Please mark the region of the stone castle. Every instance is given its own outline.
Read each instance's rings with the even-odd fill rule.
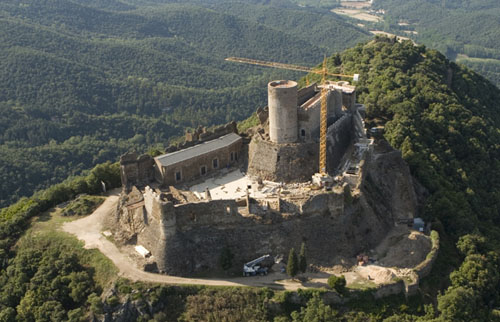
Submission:
[[[268,107],[256,111],[260,124],[245,133],[238,133],[235,122],[218,127],[211,131],[201,128],[186,134],[185,143],[167,148],[166,154],[155,157],[130,153],[120,159],[123,191],[112,225],[117,242],[141,244],[152,252],[151,266],[161,272],[176,275],[189,275],[218,269],[221,251],[227,247],[234,256],[233,263],[236,270],[245,262],[265,254],[286,255],[291,247],[299,248],[302,241],[307,243],[309,263],[318,266],[332,265],[339,259],[352,257],[378,243],[394,225],[412,220],[417,210],[418,202],[410,172],[399,152],[384,144],[378,145],[366,137],[363,120],[364,106],[356,103],[356,88],[345,82],[331,82],[324,85],[327,89],[328,125],[327,171],[336,181],[330,190],[319,189],[310,183],[312,175],[318,171],[319,128],[321,92],[316,84],[298,90],[296,81],[275,81],[268,84]]]

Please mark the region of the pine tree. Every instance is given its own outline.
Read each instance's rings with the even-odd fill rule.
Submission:
[[[298,264],[299,270],[303,273],[305,273],[307,269],[307,264],[305,252],[306,252],[305,245],[304,241],[301,246],[301,247],[298,260]]]
[[[288,275],[292,277],[293,278],[298,272],[298,259],[294,248],[293,247],[290,251],[288,259],[287,268],[286,270]]]

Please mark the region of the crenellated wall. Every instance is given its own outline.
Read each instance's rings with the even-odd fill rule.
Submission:
[[[136,230],[129,233],[128,238],[136,238],[135,242],[151,251],[160,271],[176,275],[188,275],[217,268],[219,257],[224,247],[229,247],[234,256],[234,270],[238,273],[242,264],[261,255],[268,254],[286,256],[291,247],[299,248],[303,240],[307,240],[309,261],[322,265],[328,265],[338,255],[353,256],[362,249],[369,247],[383,237],[387,227],[369,211],[356,210],[362,204],[350,205],[349,211],[345,211],[343,194],[339,192],[325,192],[303,199],[287,195],[281,197],[278,203],[282,212],[287,205],[293,205],[295,212],[284,215],[269,207],[267,212],[257,215],[242,215],[246,207],[238,207],[236,200],[216,200],[205,202],[175,205],[162,193],[147,187],[143,193],[143,200],[134,203],[131,210],[122,206],[118,216],[119,230]],[[123,201],[128,200],[128,196],[122,196]]]
[[[174,207],[174,211],[176,219],[177,227],[180,231],[189,230],[198,227],[209,225],[229,225],[233,224],[244,223],[244,219],[238,212],[238,207],[235,200],[211,200],[213,201],[177,205]]]

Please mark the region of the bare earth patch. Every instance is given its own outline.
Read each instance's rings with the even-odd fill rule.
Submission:
[[[375,35],[383,35],[389,37],[396,37],[396,39],[400,42],[407,40],[411,40],[414,44],[417,44],[410,39],[411,38],[396,35],[391,33],[386,32],[377,30],[370,30],[370,34],[371,33]]]
[[[344,15],[355,19],[372,22],[378,22],[382,20],[382,18],[378,16],[369,13],[364,10],[359,9],[355,9],[337,8],[338,9],[333,9],[332,12],[333,12],[340,15]]]

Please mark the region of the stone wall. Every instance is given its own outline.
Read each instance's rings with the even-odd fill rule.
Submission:
[[[234,200],[217,200],[205,202],[175,205],[163,194],[146,187],[143,196],[143,206],[129,210],[122,206],[117,217],[118,226],[115,231],[129,231],[128,240],[142,245],[151,251],[159,269],[170,274],[179,275],[188,275],[218,268],[220,255],[224,247],[228,247],[234,255],[233,271],[239,274],[243,263],[266,254],[286,256],[292,246],[298,249],[303,241],[308,245],[308,261],[320,265],[330,265],[336,256],[354,256],[362,250],[373,246],[383,238],[387,227],[369,209],[365,211],[361,202],[353,204],[344,209],[343,194],[331,192],[316,195],[309,200],[298,204],[297,209],[304,211],[284,216],[272,212],[265,214],[244,216],[237,212],[241,209]]]
[[[299,107],[301,105],[314,96],[318,92],[316,83],[315,83],[303,88],[301,88],[298,92],[298,97],[297,99]]]
[[[420,280],[430,274],[433,264],[437,257],[439,248],[439,235],[434,230],[431,237],[432,239],[432,247],[426,259],[414,268],[410,275],[409,274],[405,280],[399,280],[394,283],[389,284],[379,285],[374,293],[375,298],[382,298],[394,294],[405,293],[405,296],[411,296],[417,294],[418,292]]]
[[[245,222],[243,217],[238,214],[238,207],[235,200],[211,200],[213,201],[175,205],[174,210],[176,219],[177,229],[182,231],[204,226],[209,225],[228,225],[241,223]]]
[[[144,185],[150,183],[154,178],[154,160],[151,156],[146,154],[139,156],[134,152],[122,155],[120,159],[120,167],[122,184],[123,186]]]
[[[299,141],[304,142],[319,139],[320,131],[320,122],[321,100],[319,95],[318,95],[298,108],[298,135]],[[335,120],[339,119],[344,113],[342,110],[342,94],[337,90],[327,91],[327,122],[329,126],[333,124]]]
[[[321,98],[318,101],[311,105],[306,109],[302,107],[298,109],[298,135],[299,141],[303,142],[307,141],[318,140],[319,138],[320,115],[321,103]]]
[[[355,108],[356,98],[356,93],[355,91],[352,93],[342,92],[342,104],[344,108],[351,112],[354,112]]]
[[[351,144],[353,143],[352,115],[348,113],[344,115],[328,128],[327,137],[327,173],[333,173],[339,165],[341,160]]]
[[[319,144],[315,142],[288,144],[276,144],[262,139],[255,135],[249,146],[249,160],[248,173],[264,180],[268,180],[278,182],[292,182],[309,181],[314,173],[318,173]],[[332,174],[339,165],[342,158],[352,143],[354,138],[352,128],[352,114],[345,114],[328,128],[327,137],[328,142],[327,155],[327,171]]]
[[[379,299],[391,295],[403,293],[405,292],[405,284],[403,280],[399,280],[392,283],[379,285],[376,289],[373,294],[376,299]]]
[[[313,193],[308,197],[283,194],[272,201],[270,207],[286,214],[263,210],[257,214],[247,215],[245,203],[239,205],[233,200],[223,200],[173,205],[166,194],[146,188],[142,197],[123,196],[116,219],[116,231],[122,231],[123,240],[143,245],[152,252],[160,270],[175,275],[189,275],[209,271],[219,267],[219,256],[226,246],[234,255],[232,270],[239,275],[243,263],[266,254],[287,256],[291,247],[299,248],[302,242],[307,242],[309,263],[324,266],[333,265],[338,257],[352,258],[361,252],[371,249],[380,242],[394,225],[395,209],[401,209],[399,205],[393,205],[392,201],[402,202],[412,188],[411,177],[403,180],[399,174],[406,175],[404,169],[405,165],[390,152],[379,152],[377,160],[380,164],[368,167],[367,176],[372,183],[362,185],[360,193],[351,199],[345,199],[341,191]],[[410,201],[404,211],[414,213],[417,205]],[[425,263],[419,270],[422,275],[430,270]],[[407,185],[395,184],[406,181]],[[391,169],[390,173],[385,172],[387,168]],[[287,213],[286,208],[293,209]]]
[[[439,235],[436,231],[432,231],[431,233],[432,247],[430,252],[427,256],[425,260],[416,267],[415,266],[414,272],[418,275],[419,279],[421,279],[429,275],[432,269],[433,264],[437,258],[439,250]]]
[[[261,179],[277,182],[301,182],[310,180],[312,175],[318,171],[318,143],[312,143],[276,144],[269,141],[260,139],[259,137],[255,136],[250,143],[249,148],[248,173]]]
[[[220,137],[230,133],[234,133],[238,134],[237,125],[235,121],[216,127],[209,131],[207,128],[200,126],[196,129],[192,131],[186,131],[185,136],[185,141],[177,145],[172,145],[167,148],[164,152],[169,153],[191,147],[197,144],[216,139]]]
[[[262,126],[266,125],[268,123],[269,113],[268,107],[262,108],[259,107],[256,111],[256,114],[260,124]]]

